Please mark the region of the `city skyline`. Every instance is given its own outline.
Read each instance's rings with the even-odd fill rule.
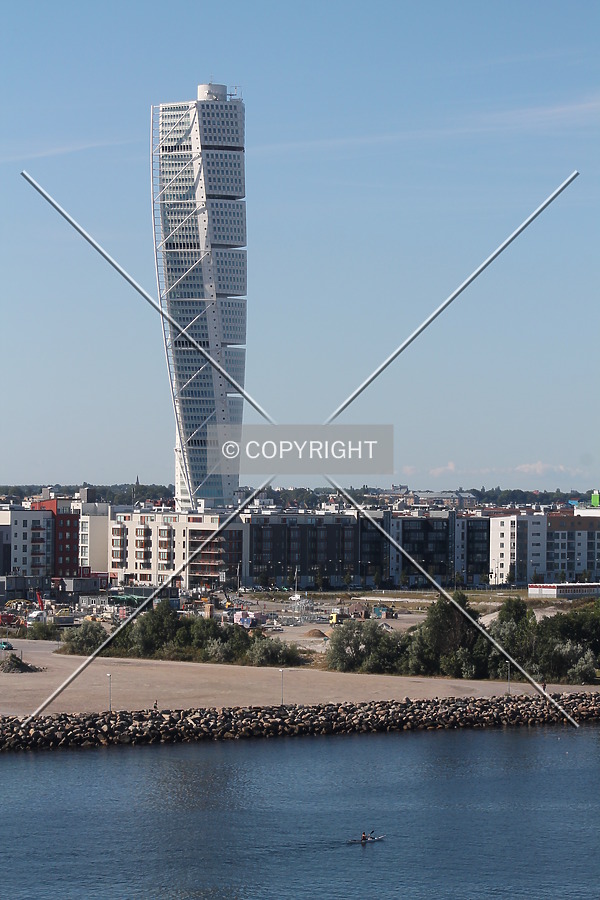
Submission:
[[[3,353],[7,378],[0,424],[3,483],[115,483],[125,479],[172,483],[172,409],[155,314],[150,312],[17,175],[24,167],[152,293],[155,282],[147,221],[148,108],[161,99],[185,96],[206,78],[240,87],[240,96],[253,107],[245,137],[250,245],[248,348],[245,386],[280,421],[320,421],[359,383],[575,168],[582,176],[345,415],[344,421],[391,422],[396,427],[396,472],[386,480],[436,488],[498,484],[510,488],[581,490],[597,485],[599,428],[594,412],[597,255],[599,66],[594,38],[599,13],[590,3],[505,5],[501,17],[470,2],[452,11],[440,3],[421,11],[404,4],[380,3],[374,11],[335,2],[324,9],[310,3],[301,10],[232,3],[227,41],[218,40],[223,21],[215,11],[186,11],[215,40],[203,42],[203,61],[178,59],[176,66],[157,67],[147,49],[154,33],[152,4],[87,11],[68,3],[53,13],[12,9],[6,13],[6,116],[14,123],[0,145],[0,178],[9,215],[4,218]],[[258,419],[245,407],[245,421]]]

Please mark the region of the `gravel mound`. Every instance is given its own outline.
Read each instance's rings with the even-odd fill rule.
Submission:
[[[10,653],[10,655],[0,662],[0,672],[8,674],[38,672],[43,671],[43,669],[24,662],[21,658],[14,653]]]

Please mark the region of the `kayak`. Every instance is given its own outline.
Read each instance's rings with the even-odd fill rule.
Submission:
[[[386,835],[375,836],[367,836],[366,839],[352,839],[347,841],[348,844],[363,844],[380,841],[384,839]]]

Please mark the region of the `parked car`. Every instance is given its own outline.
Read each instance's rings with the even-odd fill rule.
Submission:
[[[12,644],[7,640],[0,640],[0,650],[13,650],[14,648]]]

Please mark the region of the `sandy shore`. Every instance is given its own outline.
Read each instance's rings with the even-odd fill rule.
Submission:
[[[100,712],[108,709],[110,684],[112,708],[131,710],[151,708],[156,701],[161,709],[224,706],[273,705],[281,702],[283,680],[283,695],[285,704],[313,704],[350,701],[391,700],[400,698],[425,699],[436,697],[497,696],[506,693],[507,682],[474,681],[376,675],[347,674],[308,669],[286,669],[282,674],[278,668],[261,668],[208,664],[116,659],[97,659],[48,707],[47,712]],[[45,668],[44,672],[25,674],[0,674],[0,715],[29,715],[81,664],[82,658],[55,654],[56,643],[14,640],[13,644],[27,662]],[[530,685],[512,684],[512,693],[534,693]],[[562,686],[549,686],[549,690],[570,690]],[[582,690],[573,685],[571,691]]]

